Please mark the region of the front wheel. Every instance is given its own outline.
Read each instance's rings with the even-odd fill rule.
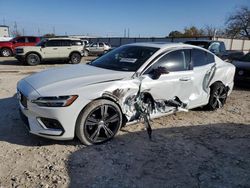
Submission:
[[[36,54],[34,53],[29,54],[26,58],[26,63],[29,65],[34,66],[40,64],[41,61],[40,57]]]
[[[8,48],[3,48],[1,51],[1,55],[4,57],[8,57],[12,56],[12,51]]]
[[[212,85],[210,95],[209,102],[206,107],[207,107],[207,109],[211,110],[215,110],[219,108],[222,108],[226,101],[228,92],[227,88],[221,83],[219,82],[216,83]]]
[[[76,134],[82,143],[86,145],[90,145],[102,143],[107,141],[113,138],[117,133],[121,127],[122,123],[122,114],[120,109],[118,105],[115,103],[111,101],[104,99],[100,99],[102,100],[98,100],[94,101],[88,105],[80,115],[76,126]]]
[[[81,61],[81,55],[78,53],[73,53],[72,55],[71,53],[70,59],[70,63],[73,64],[79,64]]]

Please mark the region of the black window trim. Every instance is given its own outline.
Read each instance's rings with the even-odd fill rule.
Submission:
[[[207,54],[212,54],[210,55],[216,56],[214,54],[208,50],[206,50],[198,48],[192,48],[191,51],[191,63],[190,61],[191,65],[189,65],[193,68],[192,69],[195,67],[201,67],[205,66],[209,64],[213,64],[216,63],[215,57],[214,58],[214,62],[212,63],[208,63],[204,65],[196,66],[194,66],[193,58],[193,54],[192,51],[195,50],[200,50],[204,52],[205,54],[206,52],[206,60],[207,58]]]

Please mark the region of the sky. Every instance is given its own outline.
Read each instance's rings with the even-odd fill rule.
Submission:
[[[186,27],[190,26],[203,27],[207,25],[219,28],[224,26],[226,18],[239,7],[244,5],[250,7],[250,0],[160,0],[24,0],[0,0],[0,25],[3,24],[10,26],[10,30],[14,28],[15,22],[18,30],[26,35],[35,35],[55,32],[58,35],[84,35],[109,37],[112,36],[124,37],[125,28],[128,35],[128,29],[130,37],[164,37],[174,30],[182,30]]]

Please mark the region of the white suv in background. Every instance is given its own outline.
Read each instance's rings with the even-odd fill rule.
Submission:
[[[111,49],[111,45],[107,43],[101,42],[95,42],[97,43],[93,43],[88,47],[86,48],[87,52],[91,55],[100,55],[104,54],[110,50]]]
[[[35,46],[31,46],[19,47],[15,49],[15,56],[19,61],[24,62],[29,65],[37,65],[41,63],[42,61],[61,60],[66,60],[73,64],[77,64],[80,63],[84,52],[83,42],[79,39],[71,38],[51,38],[49,39],[45,39],[40,42]]]

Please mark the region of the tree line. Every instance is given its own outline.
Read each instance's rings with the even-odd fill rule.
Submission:
[[[245,6],[244,6],[234,11],[230,16],[226,18],[225,24],[225,28],[217,28],[210,25],[206,25],[206,26],[202,28],[198,28],[194,26],[186,27],[185,27],[183,31],[177,31],[179,30],[171,31],[168,36],[169,37],[192,37],[213,36],[225,37],[234,38],[241,38],[250,39],[250,11],[249,7]]]

